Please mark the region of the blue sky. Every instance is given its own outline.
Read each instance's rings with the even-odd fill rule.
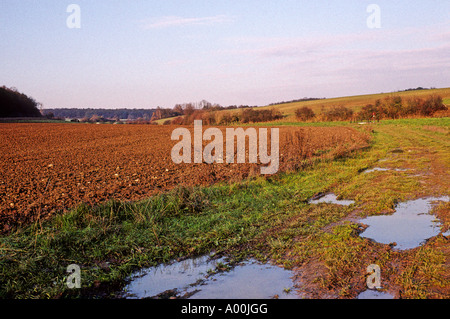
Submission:
[[[19,0],[1,0],[0,8],[0,85],[15,87],[43,104],[44,108],[71,107],[117,108],[122,107],[136,108],[173,107],[176,103],[195,102],[203,99],[226,106],[234,104],[265,105],[269,103],[306,97],[332,97],[393,91],[413,87],[450,87],[450,1],[367,1],[239,0],[128,1],[110,0],[81,1]],[[70,4],[77,4],[81,10],[79,30],[68,28],[66,21],[71,14],[65,11]],[[380,28],[369,28],[366,21],[372,13],[366,10],[371,3],[380,7]]]

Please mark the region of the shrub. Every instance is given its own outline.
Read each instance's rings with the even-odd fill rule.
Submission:
[[[175,125],[179,125],[183,124],[184,119],[182,119],[184,118],[180,116],[178,117],[177,117],[171,121],[171,124]]]
[[[229,112],[219,112],[215,115],[217,116],[217,120],[216,120],[219,125],[223,125],[230,124],[232,122],[232,118]]]
[[[442,97],[436,95],[432,95],[420,104],[420,114],[425,116],[429,116],[433,115],[433,114],[438,111],[445,110],[448,108],[443,104],[443,101]]]
[[[383,103],[383,107],[384,113],[385,114],[387,118],[395,119],[400,117],[403,112],[402,98],[399,96],[389,96],[384,99]]]
[[[353,110],[347,108],[343,106],[337,106],[329,110],[324,113],[326,120],[331,121],[339,121],[339,120],[343,121],[351,119],[353,115]]]
[[[282,118],[282,115],[280,111],[276,109],[255,110],[251,108],[246,108],[241,111],[240,121],[241,123],[245,123],[266,122],[276,120]]]
[[[363,121],[380,120],[381,118],[381,114],[379,110],[376,106],[372,104],[367,104],[369,105],[364,106],[361,111],[357,114],[357,120],[359,121]]]
[[[374,105],[370,104],[366,105],[357,115],[358,120],[369,120],[373,118],[373,114],[375,113],[375,118],[378,120],[382,118],[391,119],[396,119],[401,117],[416,116],[432,116],[436,113],[444,113],[448,108],[444,105],[441,97],[436,95],[432,95],[425,99],[417,97],[411,97],[407,99],[405,104],[402,100],[401,97],[395,96],[386,97],[383,101],[377,100]]]
[[[311,108],[305,106],[305,107],[298,108],[295,112],[296,118],[302,121],[306,121],[311,119],[315,117],[315,114]]]
[[[202,116],[202,120],[204,125],[215,125],[216,123],[216,121],[215,112],[209,110],[204,112],[203,112]]]

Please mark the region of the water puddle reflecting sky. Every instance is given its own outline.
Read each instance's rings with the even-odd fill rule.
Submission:
[[[293,288],[292,272],[276,266],[260,263],[254,260],[249,260],[237,265],[230,270],[212,274],[219,262],[225,264],[225,258],[212,259],[207,255],[199,257],[157,266],[142,270],[132,276],[130,281],[121,294],[124,298],[137,299],[154,297],[167,291],[172,291],[172,295],[179,297],[187,296],[187,298],[216,299],[262,299],[277,298],[281,299],[298,298]]]
[[[410,169],[405,169],[395,168],[393,169],[389,168],[373,167],[375,168],[368,169],[362,172],[365,174],[377,171],[395,171],[400,172],[407,171]]]
[[[311,200],[308,202],[311,204],[327,203],[334,204],[342,205],[347,206],[355,203],[354,201],[350,200],[338,200],[336,195],[332,193],[329,193],[317,199]]]
[[[163,264],[153,267],[147,269],[143,269],[131,276],[131,283],[124,288],[126,298],[145,298],[155,296],[165,291],[173,289],[182,289],[204,278],[207,274],[208,270],[213,270],[221,260],[217,259],[212,259],[208,255],[167,264]]]
[[[120,294],[123,298],[148,298],[162,296],[168,297],[163,293],[170,292],[169,296],[193,299],[267,299],[271,298],[288,299],[295,299],[299,298],[294,288],[292,277],[292,272],[270,264],[264,264],[252,259],[239,263],[227,271],[215,271],[220,262],[222,266],[227,264],[227,258],[214,258],[209,255],[194,258],[160,265],[139,271],[130,277],[130,282]],[[359,235],[384,244],[396,243],[395,249],[403,250],[412,248],[422,245],[426,240],[439,234],[441,225],[434,215],[429,213],[437,201],[449,201],[448,195],[437,198],[432,197],[419,199],[401,203],[397,206],[395,213],[391,215],[371,216],[359,221],[369,226]],[[355,201],[347,200],[338,200],[336,194],[320,194],[310,201],[311,204],[328,203],[343,205],[351,205]],[[393,299],[392,295],[384,292],[373,290],[367,290],[358,295],[357,299]]]
[[[395,249],[404,250],[414,248],[423,244],[426,240],[438,235],[440,231],[441,224],[437,218],[429,213],[432,209],[434,201],[449,201],[449,196],[444,196],[437,198],[432,197],[419,199],[401,203],[397,207],[395,213],[391,215],[373,216],[368,217],[360,221],[360,222],[369,226],[365,231],[360,234],[363,237],[372,239],[377,242],[385,244],[396,243]]]
[[[279,299],[296,299],[298,298],[293,288],[292,273],[282,268],[267,264],[261,264],[253,260],[250,260],[238,265],[228,272],[224,272],[208,278],[204,285],[197,288],[201,290],[192,295],[191,299],[231,299],[235,298],[240,299],[269,299],[275,297]]]
[[[357,299],[394,299],[394,296],[386,292],[379,291],[375,290],[366,290],[362,292],[357,296]]]

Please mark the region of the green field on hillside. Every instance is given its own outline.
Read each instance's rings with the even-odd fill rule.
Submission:
[[[389,96],[399,96],[405,99],[416,97],[425,98],[431,95],[438,95],[442,97],[445,105],[446,104],[450,105],[450,88],[444,88],[440,89],[434,89],[418,90],[399,92],[385,93],[362,95],[344,97],[340,97],[308,101],[296,102],[260,107],[257,109],[268,109],[273,108],[279,110],[284,115],[288,117],[280,122],[293,119],[295,110],[301,107],[310,107],[316,114],[320,114],[324,111],[336,106],[343,106],[351,109],[355,112],[360,111],[362,107],[366,106],[368,104],[374,104],[377,99],[383,99]],[[238,110],[222,111],[225,112],[238,112],[241,110],[237,109]]]
[[[39,298],[74,297],[100,295],[114,298],[132,271],[182,257],[196,256],[213,251],[231,256],[237,260],[251,256],[262,261],[270,260],[289,269],[297,269],[304,278],[300,287],[308,297],[354,298],[365,289],[366,267],[370,264],[378,264],[382,269],[382,287],[398,298],[450,298],[450,281],[448,277],[448,238],[439,236],[419,247],[405,252],[394,251],[390,246],[376,243],[358,235],[360,231],[359,219],[371,215],[392,213],[395,205],[402,201],[429,196],[450,195],[448,185],[450,159],[449,134],[450,118],[382,121],[370,127],[373,139],[370,148],[357,151],[346,157],[320,161],[309,167],[296,172],[279,174],[270,178],[256,177],[240,182],[193,188],[182,188],[138,202],[109,202],[95,207],[81,206],[45,222],[39,222],[0,238],[0,280],[0,298]],[[348,207],[330,204],[310,205],[307,200],[319,192],[331,192],[356,202]],[[66,284],[68,264],[81,264],[82,289],[69,289]],[[435,211],[442,221],[442,229],[450,229],[449,203],[439,206]],[[363,174],[364,170],[375,166],[406,169],[408,171],[386,171]],[[363,129],[360,125],[347,123],[342,125]]]
[[[399,96],[406,99],[412,97],[426,97],[434,94],[439,95],[444,99],[444,103],[449,103],[450,99],[450,88],[444,88],[440,89],[418,90],[401,92],[385,93],[374,94],[343,97],[332,98],[321,100],[298,102],[277,105],[273,106],[280,110],[283,113],[288,115],[293,114],[298,107],[308,106],[313,109],[313,111],[320,113],[322,107],[327,108],[333,106],[339,106],[341,105],[352,109],[357,112],[363,107],[368,104],[373,103],[378,99],[382,99],[388,96]],[[272,106],[266,106],[266,108],[270,108]]]
[[[378,100],[382,100],[388,97],[399,96],[404,100],[415,97],[426,99],[428,97],[432,95],[437,95],[441,97],[445,105],[450,106],[450,88],[442,88],[440,89],[431,89],[404,91],[400,92],[385,93],[340,97],[306,101],[284,103],[280,104],[263,106],[254,108],[258,110],[273,109],[280,111],[284,117],[283,119],[272,122],[273,124],[284,125],[289,123],[294,124],[298,124],[299,122],[295,116],[295,111],[302,107],[309,107],[317,116],[328,111],[332,108],[342,106],[351,109],[354,113],[358,113],[365,106],[369,104],[374,104]],[[224,110],[216,111],[219,113],[217,114],[228,113],[232,114],[241,112],[246,109],[239,109]],[[158,119],[155,122],[160,125],[167,121],[173,120],[177,117]],[[322,123],[324,119],[316,121]],[[255,125],[259,125],[259,123],[254,123]],[[331,125],[337,125],[335,124],[328,124]]]

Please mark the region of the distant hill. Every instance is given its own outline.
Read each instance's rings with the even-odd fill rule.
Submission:
[[[278,102],[269,104],[269,106],[284,104],[292,103],[297,102],[312,101],[326,99],[324,98],[309,98],[305,97],[305,98],[298,99],[287,101]]]
[[[14,88],[8,88],[3,85],[0,89],[0,118],[21,117],[40,117],[42,116],[38,108],[38,103],[32,98],[24,94],[19,92]]]
[[[411,89],[395,92],[363,95],[342,97],[314,100],[294,102],[275,105],[270,105],[258,108],[258,109],[275,108],[285,115],[294,117],[295,109],[306,106],[310,108],[317,114],[324,112],[335,106],[341,106],[349,108],[355,112],[359,112],[362,108],[368,104],[374,103],[378,99],[383,99],[389,96],[399,96],[403,98],[416,97],[425,98],[431,95],[438,95],[442,97],[445,104],[450,104],[450,88],[428,89],[416,88],[418,89]]]
[[[337,118],[342,118],[342,112],[345,112],[346,116],[350,119],[358,120],[362,117],[373,116],[374,111],[369,106],[373,104],[377,104],[377,100],[384,101],[400,97],[404,105],[407,105],[409,99],[422,100],[419,104],[428,100],[432,97],[439,97],[441,102],[436,99],[437,104],[442,103],[443,107],[439,106],[436,110],[450,107],[450,88],[442,88],[438,89],[432,88],[428,89],[419,87],[420,88],[409,89],[393,92],[331,98],[306,98],[285,102],[272,103],[268,105],[255,108],[258,111],[270,110],[275,114],[281,113],[282,117],[278,122],[298,121],[296,111],[303,108],[308,108],[315,116],[313,121],[327,121],[338,120]],[[217,118],[236,117],[243,112],[237,109],[222,110],[216,116]],[[428,116],[426,110],[418,110],[421,108],[416,106],[415,113],[420,113],[421,116]],[[390,115],[376,114],[381,117]],[[329,119],[332,115],[337,119]],[[164,120],[158,123],[163,124]]]
[[[60,109],[57,108],[53,109],[44,109],[44,115],[51,118],[60,118],[81,119],[85,118],[89,119],[93,117],[99,117],[107,119],[127,119],[131,120],[140,119],[150,120],[152,116],[156,109],[124,109],[126,108],[118,109],[97,109],[89,108],[85,109],[71,108],[62,108]]]

